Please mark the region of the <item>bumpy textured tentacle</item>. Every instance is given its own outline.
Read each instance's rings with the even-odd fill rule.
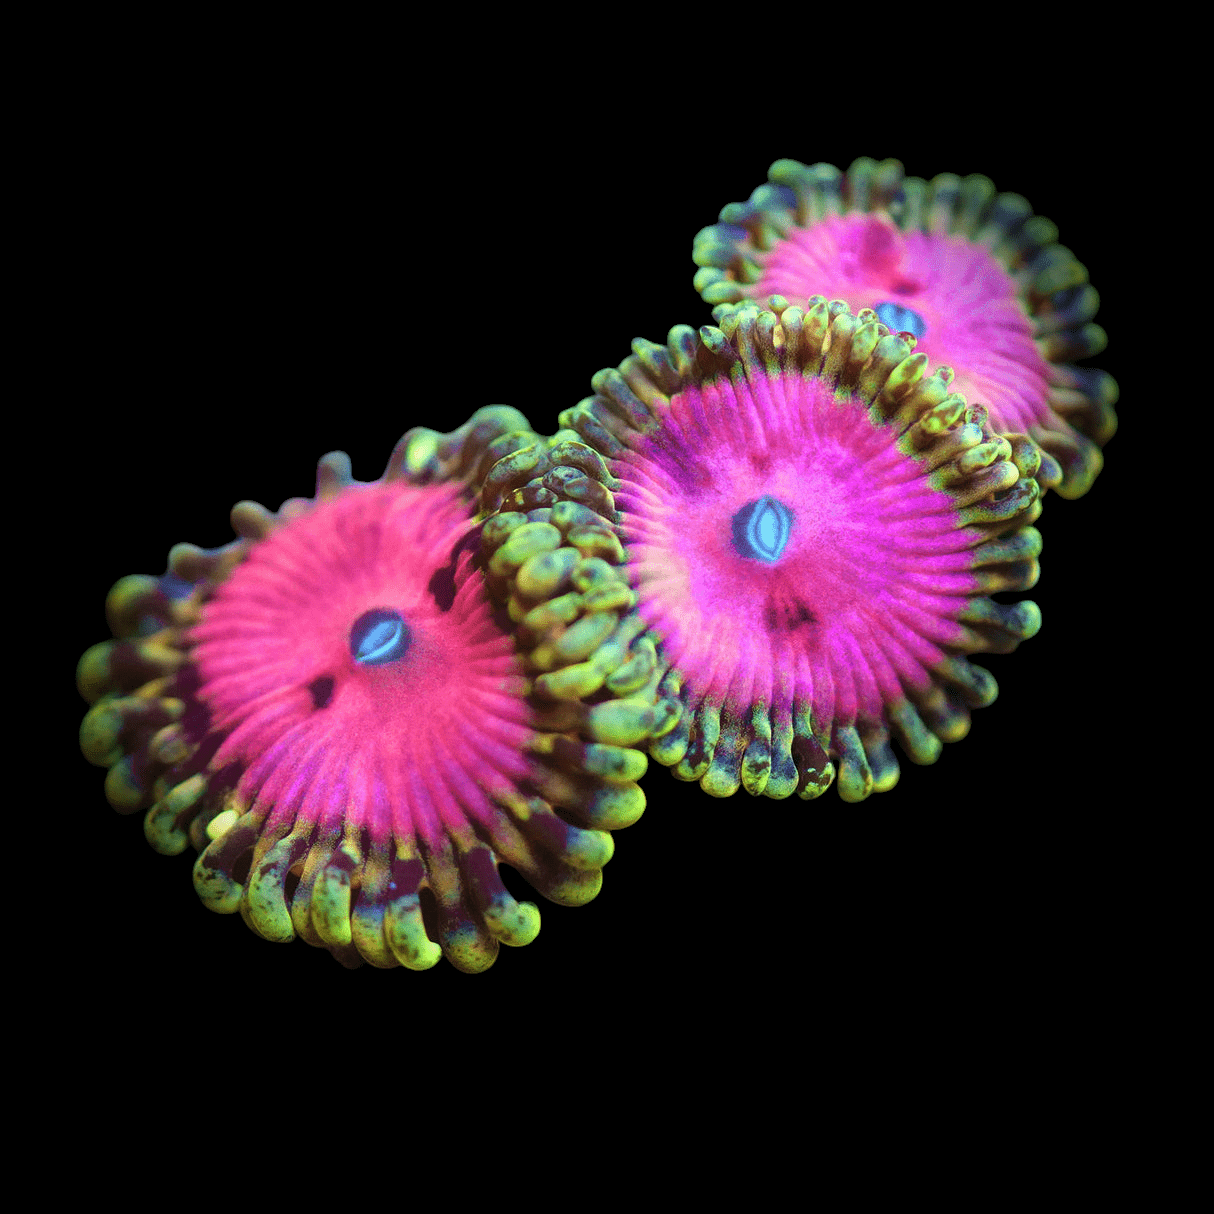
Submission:
[[[931,373],[907,336],[892,333],[868,310],[854,317],[843,303],[817,297],[807,307],[741,308],[724,317],[721,328],[673,328],[664,347],[638,339],[630,359],[593,377],[595,395],[561,415],[563,429],[544,445],[518,452],[490,471],[485,492],[500,512],[490,526],[523,534],[525,513],[538,507],[555,517],[570,504],[580,527],[597,527],[603,551],[618,536],[657,659],[661,703],[681,705],[679,719],[654,731],[649,753],[713,795],[818,796],[835,779],[847,801],[892,787],[899,775],[890,737],[918,764],[935,761],[943,743],[965,736],[970,710],[995,699],[995,681],[965,658],[974,652],[1007,652],[1039,629],[1040,615],[1033,603],[997,604],[988,595],[1035,585],[1041,536],[1030,525],[1040,514],[1039,449],[1021,436],[1010,439],[991,433],[983,410],[953,393],[947,367]],[[831,617],[831,603],[815,601],[815,579],[827,573],[803,545],[828,532],[846,541],[852,523],[832,519],[830,493],[802,489],[847,465],[849,441],[860,443],[859,514],[903,570],[906,602],[882,585],[876,612],[860,601]],[[810,383],[828,395],[814,405],[823,421],[807,422],[796,410]],[[831,575],[843,584],[851,575],[850,555]]]
[[[504,585],[522,578],[521,601],[543,611],[547,588],[584,624],[545,651],[534,628],[530,667],[546,672],[531,684],[503,613],[494,614],[479,563],[474,491],[482,464],[494,465],[537,439],[520,413],[493,406],[449,436],[418,428],[404,437],[379,483],[358,484],[341,452],[319,462],[316,500],[292,499],[276,513],[246,501],[231,512],[239,539],[215,551],[178,544],[163,578],[124,577],[108,596],[107,614],[115,639],[89,649],[78,666],[79,690],[93,704],[80,731],[84,756],[108,769],[106,795],[120,813],[146,809],[145,830],[152,847],[169,855],[196,848],[195,887],[206,906],[241,916],[266,940],[305,939],[348,965],[431,967],[443,955],[470,973],[492,965],[500,944],[526,945],[540,930],[537,908],[510,896],[498,873],[499,861],[512,865],[543,895],[564,906],[586,903],[597,894],[614,845],[609,832],[637,820],[645,805],[637,782],[647,760],[632,744],[653,724],[653,679],[594,686],[583,667],[606,659],[587,648],[585,634],[614,632],[629,601],[626,584],[591,552],[557,576],[540,574],[541,559],[513,561],[535,535],[495,547],[494,580]],[[649,686],[650,709],[638,697]]]
[[[1046,455],[1037,479],[1066,497],[1078,497],[1088,490],[1102,467],[1101,448],[1116,432],[1117,383],[1106,372],[1070,364],[1102,352],[1108,340],[1094,319],[1100,300],[1085,270],[1068,248],[1059,245],[1056,225],[1036,215],[1022,196],[997,192],[988,177],[941,174],[929,182],[906,176],[899,161],[860,158],[844,173],[830,165],[778,160],[748,202],[724,206],[718,224],[702,229],[694,240],[695,286],[712,305],[767,299],[774,292],[799,302],[811,293],[844,297],[855,310],[870,303],[868,287],[886,272],[900,302],[914,308],[917,291],[930,304],[934,286],[946,288],[947,306],[955,311],[965,308],[966,284],[924,269],[924,261],[958,260],[959,249],[966,251],[964,281],[998,268],[1004,276],[1005,295],[1018,301],[1027,322],[1025,332],[1035,346],[1008,347],[1009,360],[986,376],[983,350],[974,352],[981,391],[969,386],[970,397],[991,405],[995,428],[1006,435],[1024,429]],[[885,217],[911,240],[896,258],[881,242],[879,226],[853,233],[846,218],[867,214]],[[987,294],[974,317],[981,327],[984,313],[995,320],[985,338],[990,348],[1007,343],[1013,318],[999,316]],[[933,361],[951,363],[964,378],[964,360],[952,350],[928,347]],[[866,252],[855,257],[837,241],[843,231]],[[1015,394],[995,400],[1002,384],[1015,385]]]
[[[656,694],[662,673],[653,642],[635,611],[636,594],[628,585],[623,549],[612,527],[582,499],[592,497],[601,509],[609,510],[609,477],[600,457],[580,443],[541,443],[500,462],[491,473],[484,490],[485,505],[497,510],[483,528],[482,544],[489,558],[490,588],[519,626],[519,643],[527,656],[547,728],[559,733],[574,727],[595,742],[585,757],[598,770],[636,770],[630,747],[673,729],[678,713],[677,704]],[[616,796],[608,792],[605,806],[614,821]],[[631,794],[625,816],[633,821]]]
[[[484,479],[484,470],[510,451],[533,443],[535,436],[525,416],[513,407],[497,405],[478,409],[469,420],[452,432],[444,433],[425,427],[413,427],[398,442],[385,471],[386,478],[403,477],[416,484],[429,484],[460,480],[475,492]]]

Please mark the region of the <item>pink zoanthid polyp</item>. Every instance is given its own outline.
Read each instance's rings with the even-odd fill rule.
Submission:
[[[1068,498],[1085,494],[1102,467],[1101,447],[1115,432],[1117,385],[1106,373],[1068,364],[1104,349],[1105,333],[1092,320],[1100,302],[1083,266],[1057,242],[1058,230],[1015,194],[998,194],[987,177],[941,174],[929,182],[905,176],[898,161],[860,158],[844,173],[830,165],[778,160],[748,202],[724,206],[718,223],[702,230],[695,239],[696,287],[708,303],[727,306],[747,300],[763,303],[775,295],[800,305],[813,294],[846,301],[854,313],[870,308],[894,332],[910,332],[933,366],[952,367],[954,391],[987,408],[991,429],[1000,435],[1027,434],[1043,452],[1036,479]]]
[[[665,671],[660,691],[678,706],[679,721],[651,741],[650,754],[714,795],[819,796],[835,779],[847,801],[891,788],[899,777],[890,737],[917,763],[929,763],[969,729],[969,710],[994,700],[995,681],[966,657],[980,651],[1008,652],[1040,626],[1033,603],[997,604],[992,592],[1028,590],[1037,578],[1040,453],[1029,440],[992,434],[983,411],[951,391],[951,372],[930,369],[907,335],[891,333],[870,310],[854,316],[842,302],[812,298],[806,309],[741,307],[723,317],[720,328],[674,328],[664,347],[638,340],[621,367],[594,376],[595,396],[563,414],[546,463],[525,450],[510,454],[488,476],[489,489],[505,511],[527,511],[551,495],[594,505],[617,528],[641,623],[649,629]]]
[[[239,539],[216,550],[177,545],[164,577],[124,577],[108,596],[107,613],[116,639],[90,648],[78,665],[79,688],[92,705],[80,732],[85,757],[108,769],[106,795],[122,813],[146,809],[145,832],[154,849],[170,855],[195,846],[194,886],[205,905],[222,913],[238,912],[258,935],[276,942],[300,937],[348,964],[429,968],[443,956],[472,973],[492,965],[500,944],[526,945],[539,933],[539,911],[509,894],[497,870],[501,860],[553,902],[579,906],[596,896],[614,846],[609,832],[640,817],[645,756],[630,745],[652,731],[656,674],[645,701],[559,680],[573,657],[546,655],[549,683],[537,692],[533,666],[503,608],[489,597],[472,485],[479,466],[535,439],[519,413],[494,406],[445,437],[419,427],[405,436],[381,481],[358,483],[340,452],[320,460],[315,499],[291,499],[277,513],[244,501],[231,514]],[[622,616],[617,604],[580,605],[572,584],[581,574],[576,564],[548,581],[571,621],[589,617],[596,636],[611,635]],[[630,605],[622,576],[608,570],[598,589],[619,582]]]
[[[853,311],[869,308],[893,331],[910,331],[917,339],[916,351],[925,354],[933,366],[946,365],[954,369],[953,389],[970,400],[986,404],[993,429],[999,433],[1025,432],[1046,414],[1050,367],[1034,344],[1032,326],[1018,302],[1012,281],[987,249],[955,234],[900,230],[885,214],[851,214],[830,217],[807,229],[795,229],[771,251],[753,296],[762,301],[775,294],[798,300],[817,293],[846,300]],[[806,285],[815,281],[829,286],[807,291]]]
[[[686,389],[674,397],[660,440],[645,438],[613,463],[623,535],[637,578],[641,614],[664,638],[665,652],[674,666],[699,672],[694,683],[708,698],[747,700],[752,688],[775,687],[780,671],[800,671],[817,717],[880,718],[885,700],[898,698],[901,680],[923,683],[949,647],[964,644],[957,608],[978,589],[971,565],[973,536],[957,526],[953,497],[925,480],[916,460],[898,450],[896,430],[873,426],[865,409],[840,407],[829,384],[817,378],[735,384],[723,378]],[[765,517],[766,526],[747,539],[745,515]],[[782,388],[778,408],[769,397]]]

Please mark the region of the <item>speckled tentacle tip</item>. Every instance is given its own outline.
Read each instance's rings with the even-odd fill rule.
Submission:
[[[600,456],[581,442],[539,439],[532,445],[507,454],[487,472],[482,492],[482,510],[487,516],[482,536],[492,597],[506,604],[510,618],[516,622],[536,691],[553,703],[553,733],[575,724],[598,743],[588,749],[584,764],[601,773],[616,770],[634,780],[644,773],[644,756],[628,748],[670,731],[677,721],[678,706],[658,693],[662,672],[653,641],[635,610],[636,594],[629,585],[624,550],[614,526],[608,486],[612,481]],[[618,815],[609,793],[606,810],[613,821]]]
[[[215,551],[178,544],[164,576],[122,578],[106,600],[114,640],[90,648],[78,666],[79,687],[92,706],[81,729],[81,750],[93,763],[107,767],[106,796],[120,813],[147,809],[145,832],[154,849],[171,855],[196,847],[195,886],[205,904],[220,913],[240,912],[252,931],[273,942],[300,937],[350,966],[429,968],[444,954],[459,969],[473,973],[492,965],[500,944],[526,945],[540,930],[537,906],[511,897],[497,869],[504,861],[554,903],[579,906],[596,896],[614,845],[609,831],[637,820],[645,805],[637,781],[647,758],[634,748],[636,704],[617,711],[613,693],[575,672],[586,652],[575,624],[565,645],[525,653],[504,610],[492,603],[481,557],[476,492],[486,470],[537,438],[520,413],[491,406],[449,436],[420,428],[405,434],[379,482],[357,483],[342,452],[319,461],[315,499],[291,499],[276,513],[249,501],[232,509],[236,541]],[[544,546],[530,534],[494,549],[494,578],[502,585],[522,581],[530,611],[580,618],[594,634],[616,629],[625,604],[619,576],[593,563],[513,559]]]
[[[695,286],[708,304],[729,306],[779,295],[799,304],[812,294],[845,300],[854,312],[870,307],[891,330],[911,332],[933,364],[953,367],[957,392],[988,407],[992,429],[1001,435],[1028,434],[1044,453],[1036,479],[1068,499],[1087,493],[1103,464],[1101,448],[1115,433],[1117,384],[1105,371],[1069,365],[1104,350],[1107,336],[1093,321],[1100,301],[1084,267],[1058,241],[1058,229],[1017,194],[999,193],[986,176],[941,174],[929,182],[906,176],[899,161],[860,158],[844,173],[830,165],[778,160],[748,202],[725,205],[718,223],[700,230],[694,241]]]
[[[953,392],[949,369],[930,370],[909,336],[891,333],[870,310],[854,316],[843,303],[816,297],[807,307],[737,308],[718,327],[674,327],[664,347],[638,339],[630,359],[593,377],[595,395],[561,415],[562,427],[532,470],[517,452],[489,472],[485,491],[501,496],[503,513],[540,501],[555,519],[563,511],[621,543],[606,559],[627,570],[638,607],[622,625],[656,646],[660,721],[651,734],[650,755],[713,795],[819,796],[834,781],[847,802],[892,788],[900,775],[890,736],[915,763],[927,764],[968,731],[971,709],[994,701],[997,685],[967,654],[1010,651],[1040,628],[1034,603],[999,604],[992,593],[1030,589],[1038,577],[1039,451],[1027,438],[993,435],[981,410]],[[502,513],[493,525],[524,530]]]

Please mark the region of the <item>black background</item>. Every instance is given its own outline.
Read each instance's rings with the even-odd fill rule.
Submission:
[[[351,998],[422,1013],[457,1003],[559,991],[551,1011],[576,1026],[596,1019],[586,994],[605,989],[642,1011],[660,998],[758,991],[766,981],[816,979],[820,990],[879,973],[891,992],[930,976],[989,1000],[1064,987],[1124,930],[1108,918],[1127,817],[1113,802],[1139,758],[1131,743],[1136,710],[1119,657],[1135,411],[1130,398],[1096,487],[1078,502],[1049,498],[1042,522],[1041,634],[1012,655],[988,659],[1001,696],[930,769],[904,763],[900,786],[857,806],[842,803],[833,789],[818,801],[713,800],[652,765],[646,816],[622,833],[597,902],[572,910],[542,905],[543,932],[527,949],[505,951],[489,973],[346,971],[320,950],[260,942],[238,920],[204,911],[190,887],[191,855],[166,860],[146,847],[139,817],[118,817],[103,800],[102,773],[80,760],[72,737],[82,708],[69,684],[75,655],[104,636],[103,595],[119,574],[160,571],[173,542],[226,543],[230,505],[247,496],[271,505],[312,493],[315,459],[334,448],[348,451],[359,479],[378,477],[399,435],[417,423],[448,431],[485,403],[514,404],[542,432],[588,392],[591,374],[621,361],[635,335],[661,341],[670,325],[710,320],[692,285],[691,239],[727,202],[745,199],[780,155],[846,166],[855,155],[899,156],[910,175],[981,171],[1055,221],[1100,291],[1110,350],[1092,361],[1123,380],[1131,332],[1124,233],[1109,205],[1116,180],[1113,139],[1090,114],[1074,131],[1045,134],[1026,107],[1008,106],[977,140],[970,129],[822,121],[726,123],[706,102],[644,127],[487,107],[478,130],[431,138],[423,112],[398,125],[297,108],[286,99],[242,118],[199,111],[161,122],[147,117],[96,130],[82,164],[63,309],[65,383],[85,411],[63,471],[83,523],[73,559],[74,630],[63,672],[62,762],[72,776],[68,815],[91,893],[72,951],[117,991],[169,991],[173,1001],[284,993],[315,1008]]]

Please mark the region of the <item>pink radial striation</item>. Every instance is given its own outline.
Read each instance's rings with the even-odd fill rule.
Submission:
[[[928,360],[867,310],[853,316],[844,302],[811,297],[807,306],[740,307],[724,313],[720,328],[673,328],[664,347],[637,339],[631,358],[593,378],[595,395],[564,413],[551,458],[562,464],[516,495],[565,494],[595,506],[618,530],[641,621],[649,628],[667,672],[659,689],[681,705],[679,721],[651,742],[649,753],[710,793],[816,797],[838,777],[840,794],[851,801],[894,787],[900,770],[888,744],[894,737],[915,763],[934,762],[942,744],[968,732],[970,709],[992,702],[997,688],[988,673],[965,658],[976,651],[1009,652],[1038,629],[1041,617],[1033,603],[999,604],[989,594],[1029,589],[1037,578],[1040,452],[1026,436],[999,437],[953,388],[951,370],[928,371]],[[592,451],[568,440],[574,431]]]
[[[544,537],[525,531],[493,556],[495,580],[514,584],[534,617],[560,617],[572,635],[526,652],[502,602],[491,600],[471,486],[480,469],[539,442],[519,413],[489,406],[448,436],[418,427],[404,436],[379,483],[356,483],[341,452],[320,460],[315,500],[291,499],[276,513],[246,501],[231,511],[239,540],[216,550],[176,545],[165,576],[121,578],[106,600],[113,640],[91,647],[78,665],[78,686],[92,705],[80,729],[84,757],[107,769],[106,796],[121,813],[146,809],[145,834],[166,855],[197,848],[194,887],[209,909],[240,914],[258,935],[282,943],[298,936],[347,963],[427,969],[445,955],[459,969],[479,972],[494,962],[500,944],[526,945],[539,933],[539,911],[509,894],[497,868],[504,861],[553,902],[579,906],[596,896],[613,849],[610,832],[642,814],[645,756],[631,744],[651,735],[659,674],[640,669],[618,624],[630,600],[626,580],[600,560],[544,562]]]
[[[205,607],[191,635],[200,684],[198,698],[211,712],[210,728],[225,736],[212,761],[217,768],[236,761],[243,769],[237,791],[242,800],[271,809],[264,830],[277,835],[304,821],[323,832],[346,824],[366,833],[370,845],[386,847],[391,837],[415,838],[430,849],[464,820],[488,827],[498,812],[486,789],[516,781],[525,774],[524,746],[529,734],[524,681],[507,634],[494,625],[482,581],[471,574],[470,522],[455,485],[429,490],[397,482],[359,487],[286,524],[269,544],[259,545]],[[381,665],[360,665],[351,653],[350,630],[356,620],[377,607],[397,610],[411,638],[403,658]]]
[[[1026,433],[1033,425],[1049,419],[1049,365],[1035,346],[1031,324],[1015,293],[1015,284],[986,248],[957,235],[900,230],[886,215],[850,214],[828,218],[808,228],[794,228],[770,251],[752,295],[761,301],[778,294],[798,302],[815,293],[846,300],[854,312],[892,301],[922,316],[925,328],[915,347],[934,365],[948,365],[955,371],[954,390],[970,401],[987,406],[993,429],[1000,433]]]
[[[864,406],[837,402],[829,386],[816,379],[725,381],[690,386],[672,397],[661,435],[635,438],[635,448],[610,463],[622,486],[615,496],[638,585],[640,612],[661,636],[671,664],[688,672],[685,681],[691,698],[772,703],[791,713],[793,697],[809,703],[819,720],[880,719],[884,704],[900,695],[902,684],[923,689],[930,681],[930,670],[962,636],[956,616],[979,586],[970,566],[971,536],[958,529],[951,497],[926,483],[917,462],[898,450],[896,430],[872,426]],[[750,502],[765,495],[776,498],[791,513],[790,539],[778,560],[769,563],[744,556],[732,541],[731,520]]]
[[[1065,497],[1079,497],[1091,487],[1103,464],[1100,448],[1115,434],[1117,385],[1104,371],[1069,364],[1102,351],[1108,339],[1094,319],[1100,302],[1084,267],[1057,240],[1057,229],[1016,194],[999,194],[986,176],[942,174],[929,181],[906,176],[899,161],[861,158],[843,172],[830,165],[778,160],[748,202],[725,205],[719,223],[702,229],[694,240],[695,285],[706,301],[720,308],[779,299],[801,305],[811,294],[844,300],[854,312],[871,307],[892,329],[910,331],[933,363],[953,368],[956,388],[974,408],[985,407],[997,434],[1027,434],[1042,453],[1035,479]]]

